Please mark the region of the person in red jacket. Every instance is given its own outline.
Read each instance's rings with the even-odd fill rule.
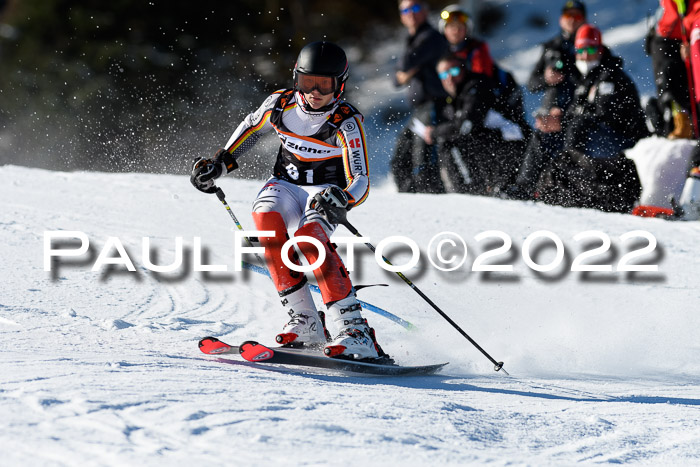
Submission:
[[[529,135],[531,129],[525,118],[522,90],[510,72],[500,67],[492,57],[487,44],[473,36],[473,22],[469,14],[457,4],[446,6],[440,15],[439,30],[445,37],[448,43],[450,54],[462,60],[465,68],[471,73],[482,74],[490,78],[493,82],[492,88],[495,95],[494,109],[507,119],[519,126],[523,135]]]
[[[485,42],[478,39],[472,36],[473,23],[469,15],[457,4],[447,6],[441,13],[439,24],[439,30],[445,37],[449,44],[450,52],[457,57],[466,62],[466,68],[473,73],[479,73],[484,74],[491,78],[494,74],[494,62],[491,56],[488,46]]]
[[[660,0],[661,16],[647,37],[646,46],[647,53],[651,56],[657,93],[656,99],[651,99],[647,106],[647,113],[651,118],[657,134],[669,137],[670,139],[691,137],[689,82],[685,64],[680,52],[683,42],[688,40],[683,33],[690,29],[684,25],[682,19],[693,7],[695,0]]]
[[[698,116],[700,100],[700,1],[686,0],[686,5],[685,16],[683,19],[682,30],[685,34],[684,40],[681,49],[681,56],[684,61],[689,62],[690,82],[690,97],[691,113],[693,117],[694,131],[694,136],[697,138],[700,134],[698,126]],[[676,10],[682,15],[682,11]],[[682,5],[675,5],[682,8]]]
[[[689,70],[692,76],[691,89],[691,104],[694,108],[693,118],[694,128],[694,136],[698,138],[700,131],[698,124],[700,108],[700,1],[690,1],[683,26],[686,32],[686,40],[681,49],[681,54],[684,60],[689,60]],[[700,203],[697,198],[700,191],[700,139],[691,156],[689,171],[680,201],[686,220],[697,220],[700,216]]]

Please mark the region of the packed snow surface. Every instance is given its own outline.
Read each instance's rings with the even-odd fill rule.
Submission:
[[[491,363],[391,272],[384,272],[362,244],[356,247],[355,284],[389,283],[360,291],[360,297],[415,324],[412,332],[381,316],[365,312],[385,349],[403,364],[451,362],[438,376],[380,377],[248,363],[233,355],[220,360],[198,352],[197,339],[212,334],[235,345],[248,338],[270,343],[286,320],[270,280],[262,275],[234,271],[234,223],[216,197],[194,191],[186,176],[52,172],[4,165],[0,169],[0,245],[3,288],[0,297],[0,409],[3,464],[69,465],[189,465],[200,462],[246,465],[294,464],[307,465],[518,463],[535,464],[610,463],[693,464],[700,462],[700,353],[698,222],[684,223],[462,195],[397,194],[390,185],[375,187],[366,204],[350,212],[350,221],[376,245],[390,236],[407,236],[420,247],[421,261],[405,274],[512,374],[494,373]],[[441,272],[428,262],[430,239],[446,230],[459,235],[469,247],[467,261],[454,272]],[[231,208],[245,229],[253,229],[250,206],[262,182],[228,179],[220,181]],[[54,231],[83,232],[91,247],[81,256],[56,258],[44,271],[46,235]],[[483,260],[483,265],[513,265],[513,272],[472,272],[477,256],[504,245],[501,237],[474,238],[494,229],[513,240],[509,251]],[[631,251],[649,247],[649,235],[622,240],[622,234],[645,230],[658,242],[655,248],[628,262],[632,265],[658,265],[658,271],[620,272],[619,263]],[[612,266],[610,272],[571,272],[572,264],[581,253],[600,247],[608,236],[611,249],[581,263]],[[183,238],[183,265],[173,272],[157,273],[147,269],[143,237],[152,263],[165,266],[176,260],[176,237]],[[551,272],[536,272],[522,255],[526,250],[535,267],[557,261],[554,241],[535,232],[545,230],[561,240],[564,257]],[[408,248],[386,249],[395,265],[408,262]],[[194,272],[196,263],[227,266],[228,272]],[[124,262],[124,254],[135,265],[133,273],[124,264],[106,265],[110,257]],[[54,241],[47,246],[77,249],[81,243]],[[458,250],[445,243],[442,256],[449,260]],[[573,237],[588,230],[602,233],[577,240]],[[341,227],[335,235],[351,236]]]
[[[450,363],[438,376],[380,377],[248,363],[233,355],[220,360],[198,352],[197,341],[210,334],[235,345],[249,338],[269,344],[286,320],[269,279],[255,273],[234,271],[234,224],[216,197],[194,191],[185,176],[51,172],[10,166],[0,167],[0,402],[2,465],[191,465],[196,462],[231,465],[408,465],[629,463],[684,465],[700,463],[700,350],[698,222],[684,223],[470,196],[399,194],[384,184],[394,132],[370,116],[380,108],[403,98],[387,79],[400,46],[398,37],[376,50],[373,64],[354,64],[358,89],[353,98],[368,117],[374,187],[366,204],[350,212],[350,221],[376,245],[390,236],[407,236],[419,246],[422,260],[405,274],[513,376],[494,372],[492,364],[394,274],[383,271],[362,244],[356,246],[355,284],[389,283],[359,291],[360,297],[416,325],[412,332],[372,312],[365,312],[383,347],[402,364]],[[561,0],[504,0],[507,26],[488,39],[494,56],[524,84],[541,51],[539,44],[556,33]],[[644,97],[655,92],[650,64],[640,45],[657,2],[589,0],[590,20],[602,28],[604,41],[620,56]],[[431,238],[442,232],[458,234],[468,246],[468,258],[456,271],[442,273],[427,260]],[[220,181],[232,210],[245,228],[253,229],[250,207],[262,182],[227,179]],[[44,271],[46,232],[81,232],[90,248],[78,257],[59,257]],[[511,272],[473,271],[478,256],[503,246],[509,237],[511,249],[483,259],[482,266],[514,266]],[[183,264],[171,272],[153,273],[146,258],[158,265],[177,264],[178,237],[182,238]],[[658,271],[620,272],[620,263],[657,266]],[[577,257],[583,265],[610,266],[610,271],[572,272]],[[387,250],[395,264],[408,262],[409,249]],[[196,264],[227,266],[227,272],[195,272]],[[611,247],[587,259],[579,255],[603,246],[608,237]],[[443,243],[446,260],[460,253],[456,247]],[[533,28],[535,16],[552,19],[545,28]],[[560,239],[563,256],[558,266],[553,239]],[[539,97],[526,94],[528,110],[537,108]],[[553,271],[536,271],[522,253],[536,266],[554,263]],[[77,238],[60,246],[73,250],[81,245]],[[119,244],[136,271],[129,272]],[[643,254],[627,261],[627,254],[638,249]],[[650,153],[636,156],[653,165]],[[341,227],[335,235],[351,236]]]

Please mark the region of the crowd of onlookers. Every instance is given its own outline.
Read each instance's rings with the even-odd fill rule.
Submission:
[[[542,94],[541,104],[534,114],[534,128],[526,120],[522,90],[511,75],[493,60],[487,44],[473,35],[474,28],[472,16],[457,4],[442,9],[437,30],[428,22],[428,5],[420,0],[400,0],[399,5],[400,18],[408,33],[403,53],[398,59],[395,84],[407,88],[412,112],[408,123],[399,136],[392,161],[392,171],[400,192],[452,192],[489,195],[524,200],[537,200],[567,206],[590,207],[608,211],[629,212],[642,191],[634,162],[624,156],[624,151],[651,134],[669,138],[697,139],[697,102],[694,89],[700,90],[700,40],[700,6],[700,0],[660,0],[659,18],[644,43],[653,63],[657,93],[643,110],[636,85],[623,69],[623,60],[605,46],[600,29],[587,21],[589,14],[583,1],[567,0],[561,8],[559,35],[544,43],[542,53],[526,85],[530,92]],[[693,155],[692,168],[700,164],[700,157]],[[698,70],[693,73],[696,58]]]

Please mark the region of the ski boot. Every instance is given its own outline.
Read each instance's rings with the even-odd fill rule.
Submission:
[[[339,330],[337,335],[324,349],[324,354],[329,357],[359,360],[371,360],[375,361],[380,358],[388,357],[377,343],[374,330],[368,326],[367,320],[361,316],[361,307],[359,302],[353,294],[328,306],[328,311],[333,317],[333,321]]]
[[[323,313],[317,311],[308,287],[304,286],[299,289],[287,294],[282,297],[282,305],[287,308],[290,319],[288,323],[284,326],[281,333],[277,335],[275,339],[278,344],[288,347],[299,347],[303,346],[312,347],[325,345],[328,341],[330,337],[325,326],[325,317]]]

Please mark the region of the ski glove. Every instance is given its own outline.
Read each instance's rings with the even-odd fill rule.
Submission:
[[[316,210],[328,220],[332,224],[343,224],[346,219],[348,207],[348,197],[346,192],[337,186],[332,185],[313,196],[310,207]]]
[[[200,158],[194,162],[190,179],[193,186],[197,189],[205,193],[214,193],[218,190],[214,181],[221,176],[223,170],[220,163],[218,164],[210,159]]]
[[[211,160],[203,158],[196,159],[193,165],[192,172],[190,180],[194,187],[203,192],[208,193],[215,193],[217,188],[214,181],[222,175],[238,168],[238,165],[229,152],[224,149],[219,149]]]

